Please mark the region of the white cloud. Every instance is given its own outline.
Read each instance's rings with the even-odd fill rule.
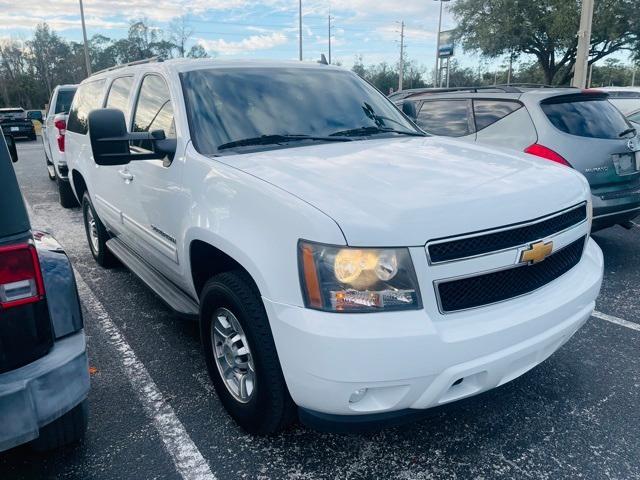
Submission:
[[[253,35],[238,41],[227,41],[223,39],[217,39],[211,40],[199,38],[196,42],[201,45],[206,50],[215,52],[221,55],[235,55],[258,50],[267,50],[287,42],[287,38],[282,32],[274,32],[268,35]]]

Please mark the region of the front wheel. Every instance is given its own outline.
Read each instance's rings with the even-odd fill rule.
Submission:
[[[289,394],[280,365],[267,316],[259,294],[249,275],[241,271],[233,271],[216,275],[207,282],[202,291],[200,307],[200,331],[208,372],[222,404],[238,424],[249,433],[263,435],[275,433],[293,423],[296,415],[296,408]]]
[[[110,237],[104,225],[99,218],[94,209],[88,192],[84,192],[82,204],[83,217],[87,239],[92,255],[97,263],[105,268],[109,268],[116,265],[118,261],[111,251],[107,248],[106,243]]]

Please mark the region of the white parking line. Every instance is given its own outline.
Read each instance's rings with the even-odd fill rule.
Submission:
[[[77,271],[75,271],[77,285],[82,300],[97,322],[98,326],[106,336],[110,344],[117,352],[117,358],[121,363],[137,397],[159,434],[179,474],[186,480],[215,480],[215,476],[204,458],[188,434],[169,403],[165,399],[143,364],[138,358],[104,308]]]
[[[633,330],[640,331],[640,324],[632,322],[610,315],[598,311],[594,311],[592,314],[594,317],[628,328]]]

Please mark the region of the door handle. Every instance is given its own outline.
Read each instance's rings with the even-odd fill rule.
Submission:
[[[124,169],[123,170],[119,170],[119,173],[127,185],[133,181],[134,177],[131,173]]]

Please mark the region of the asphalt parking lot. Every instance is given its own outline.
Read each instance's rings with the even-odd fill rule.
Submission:
[[[420,422],[372,433],[343,435],[319,433],[299,425],[274,438],[259,438],[246,435],[231,421],[216,398],[200,352],[197,325],[177,317],[131,273],[123,267],[108,270],[97,267],[89,252],[79,209],[66,210],[59,206],[55,184],[48,179],[39,138],[37,142],[18,142],[20,160],[15,166],[23,193],[32,210],[32,227],[52,231],[75,265],[84,312],[92,372],[89,431],[82,445],[48,455],[36,455],[25,446],[0,454],[0,479],[45,478],[84,479],[264,479],[377,478],[414,479],[483,478],[600,478],[629,479],[640,477],[640,228],[630,231],[617,227],[593,235],[605,254],[605,281],[597,306],[597,313],[576,336],[546,362],[515,381],[481,395],[432,412]]]

